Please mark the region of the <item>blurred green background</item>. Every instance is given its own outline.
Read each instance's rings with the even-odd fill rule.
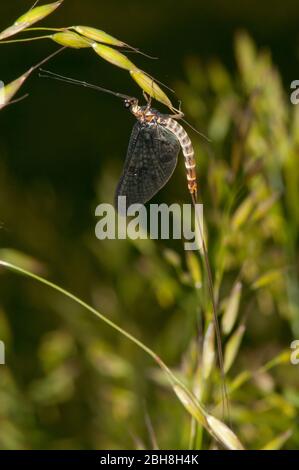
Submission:
[[[210,256],[221,315],[226,313],[236,281],[242,283],[242,296],[233,328],[223,337],[225,345],[245,325],[244,339],[228,373],[234,430],[247,448],[299,448],[298,413],[299,366],[289,365],[290,342],[299,338],[298,285],[299,108],[289,103],[290,82],[298,78],[299,46],[299,12],[297,2],[225,1],[123,1],[69,0],[41,24],[56,27],[80,24],[97,27],[160,59],[154,61],[133,53],[134,63],[175,89],[190,122],[213,139],[210,145],[190,131],[196,149],[209,241]],[[78,295],[149,345],[192,387],[212,412],[219,399],[219,376],[215,366],[204,381],[202,374],[202,337],[211,319],[204,271],[196,254],[185,254],[181,242],[97,241],[94,234],[96,205],[112,201],[134,119],[114,97],[41,79],[35,75],[23,86],[30,98],[1,112],[0,141],[0,257],[27,266]],[[141,351],[70,301],[28,279],[22,279],[0,269],[0,338],[6,345],[6,366],[0,366],[0,449],[34,448],[123,449],[154,447],[149,418],[160,448],[187,448],[190,442],[190,419],[155,366]],[[50,70],[141,97],[141,93],[127,73],[108,64],[88,50],[68,50],[46,65]],[[1,81],[10,82],[55,49],[54,43],[43,41],[36,43],[0,45]],[[182,159],[172,179],[153,201],[157,202],[189,202]],[[6,28],[32,5],[30,1],[5,1],[1,2],[0,29]],[[191,440],[195,448],[210,448],[209,437],[198,432]]]

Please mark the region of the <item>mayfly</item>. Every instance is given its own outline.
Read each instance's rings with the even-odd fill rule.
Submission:
[[[69,83],[83,86],[111,94],[123,100],[125,106],[135,117],[137,121],[133,128],[128,147],[123,173],[118,184],[115,195],[116,202],[119,196],[126,196],[126,202],[128,206],[135,203],[143,204],[150,200],[168,181],[176,168],[180,147],[184,155],[189,191],[197,199],[196,167],[192,143],[186,131],[176,120],[183,117],[183,113],[179,112],[171,115],[161,113],[150,106],[150,99],[146,106],[140,106],[136,98],[119,93],[91,84],[56,74],[52,72],[41,70],[40,76],[59,80]]]
[[[172,175],[177,165],[178,155],[181,147],[184,158],[188,187],[195,210],[197,201],[197,184],[195,154],[191,140],[184,128],[176,121],[183,118],[183,113],[163,114],[151,107],[151,100],[146,97],[148,102],[146,106],[140,106],[137,98],[136,98],[85,82],[40,69],[40,76],[44,78],[51,78],[71,84],[78,85],[111,94],[123,100],[125,106],[137,119],[132,131],[128,147],[127,154],[122,175],[117,186],[115,196],[116,208],[118,196],[126,196],[126,206],[136,203],[144,204],[148,201],[165,185]],[[213,310],[214,323],[216,334],[219,364],[222,376],[223,396],[223,402],[227,407],[227,412],[229,416],[229,407],[225,381],[221,338],[217,315],[211,271],[207,251],[204,240],[201,226],[199,220],[197,220],[208,277],[208,284]]]

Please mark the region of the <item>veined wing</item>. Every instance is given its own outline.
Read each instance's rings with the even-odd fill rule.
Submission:
[[[128,206],[134,203],[144,203],[151,199],[166,183],[171,176],[176,166],[180,145],[176,137],[170,131],[159,125],[150,125],[137,122],[134,126],[131,135],[124,167],[123,173],[118,184],[115,195],[115,203],[117,208],[117,200],[118,196],[126,196],[126,202]]]

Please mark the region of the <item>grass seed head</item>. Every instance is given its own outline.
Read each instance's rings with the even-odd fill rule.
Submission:
[[[223,332],[227,335],[231,332],[235,324],[238,314],[239,307],[241,296],[242,284],[238,281],[233,288],[230,295],[225,311],[222,318],[222,328]]]
[[[6,29],[0,33],[0,40],[2,40],[10,37],[18,33],[30,25],[27,23],[23,23],[21,24],[15,24]]]
[[[25,23],[29,23],[31,25],[41,20],[52,13],[55,10],[62,4],[63,0],[59,0],[59,1],[53,3],[40,6],[38,6],[30,10],[15,21],[15,24]]]
[[[125,45],[123,42],[106,33],[107,32],[92,27],[84,26],[74,26],[73,28],[74,30],[82,35],[87,38],[97,42],[115,46],[122,47]]]
[[[173,386],[174,391],[181,402],[190,414],[192,416],[202,425],[205,427],[207,426],[206,417],[206,416],[203,410],[195,400],[187,392],[184,388],[177,384]]]
[[[215,330],[213,321],[211,321],[209,325],[205,334],[203,345],[202,362],[202,366],[203,376],[206,381],[212,372],[213,366],[215,362]]]
[[[9,103],[13,98],[23,84],[25,80],[26,80],[28,76],[28,72],[27,72],[12,82],[0,88],[0,109],[2,109],[9,104]]]
[[[108,46],[102,44],[96,43],[95,42],[92,46],[96,53],[102,58],[108,62],[118,67],[129,71],[133,70],[137,70],[137,68],[125,55],[118,51]]]
[[[30,10],[18,18],[14,23],[14,24],[0,33],[0,40],[2,40],[12,36],[29,27],[49,15],[55,10],[62,4],[63,0],[62,0],[49,4],[38,6]]]
[[[229,427],[221,421],[209,414],[206,419],[209,427],[212,433],[216,438],[220,442],[229,450],[244,450],[243,446],[237,437]]]
[[[164,92],[157,84],[154,80],[141,70],[135,68],[135,70],[129,70],[132,77],[136,82],[148,95],[167,106],[168,108],[173,109],[172,103]]]
[[[79,35],[73,32],[67,30],[65,31],[56,33],[50,37],[52,40],[61,45],[72,48],[78,49],[91,47],[91,42]]]
[[[242,323],[238,328],[231,337],[226,345],[224,357],[224,369],[225,373],[227,373],[231,367],[238,354],[242,339],[245,332],[245,327]]]

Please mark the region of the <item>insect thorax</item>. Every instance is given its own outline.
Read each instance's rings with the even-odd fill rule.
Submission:
[[[159,124],[163,125],[166,121],[168,117],[164,115],[155,109],[154,108],[150,108],[147,106],[139,106],[137,102],[136,104],[132,105],[131,110],[131,111],[138,121],[143,124],[153,125],[154,124]]]

